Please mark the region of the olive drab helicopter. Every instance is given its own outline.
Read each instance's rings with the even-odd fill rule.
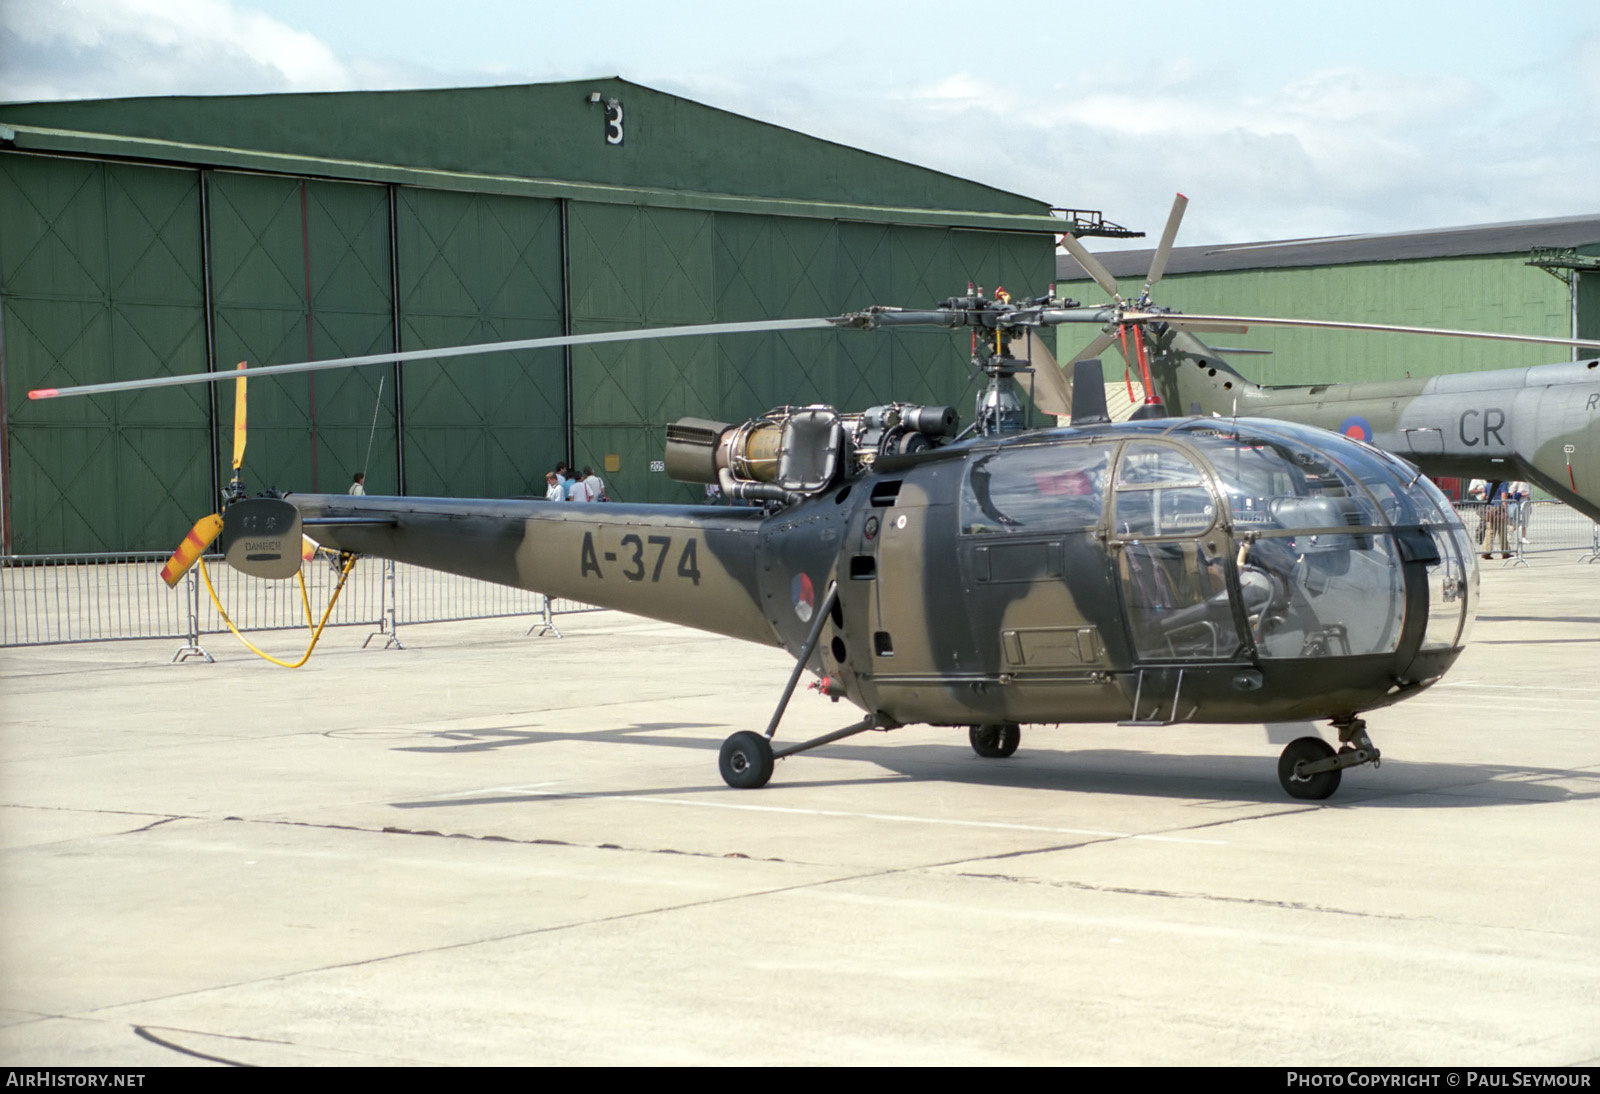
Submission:
[[[1313,735],[1290,742],[1277,764],[1281,784],[1293,798],[1324,799],[1337,789],[1343,769],[1380,760],[1361,715],[1415,695],[1441,678],[1463,650],[1477,601],[1474,547],[1449,502],[1413,465],[1360,441],[1313,427],[1251,418],[1168,417],[1155,397],[1128,423],[1109,421],[1098,361],[1080,354],[1070,387],[1041,336],[1052,325],[1100,323],[1094,353],[1131,331],[1138,346],[1190,320],[1147,305],[1175,235],[1182,204],[1174,208],[1141,300],[1093,308],[1049,294],[1023,301],[974,289],[926,310],[876,307],[843,316],[579,335],[244,369],[248,377],[556,345],[758,331],[935,325],[973,330],[973,365],[988,378],[966,431],[952,407],[890,403],[851,413],[826,406],[782,407],[740,424],[685,418],[667,428],[665,466],[681,482],[715,484],[744,506],[602,504],[301,494],[236,501],[199,523],[171,566],[180,573],[223,527],[233,566],[274,579],[299,573],[302,530],[345,558],[372,555],[609,607],[787,650],[795,664],[765,732],[736,731],[722,745],[718,767],[729,786],[755,789],[770,780],[775,761],[862,732],[919,723],[964,727],[978,756],[1004,758],[1018,749],[1021,725],[1112,721],[1131,726],[1328,719],[1338,734],[1338,749]],[[773,744],[783,713],[806,670],[820,693],[859,708],[863,717],[829,734],[776,749]],[[43,397],[228,379],[214,372],[29,393]],[[1025,397],[1071,423],[1058,429],[1024,430]],[[1229,329],[1236,321],[1208,316],[1195,329]]]
[[[1600,361],[1593,355],[1600,342],[1481,332],[1269,317],[1208,317],[1186,315],[1164,324],[1160,309],[1150,306],[1150,280],[1137,300],[1122,299],[1115,276],[1071,237],[1063,243],[1082,267],[1112,300],[1103,316],[1111,328],[1081,356],[1093,356],[1117,340],[1131,364],[1141,360],[1152,390],[1166,404],[1191,414],[1247,415],[1299,422],[1354,436],[1408,459],[1429,475],[1528,480],[1595,521],[1600,521]],[[1590,351],[1589,358],[1542,365],[1373,382],[1266,387],[1249,381],[1194,333],[1207,330],[1241,331],[1245,326],[1378,331],[1582,347]],[[1136,323],[1144,335],[1131,346],[1127,335]]]
[[[1194,413],[1237,413],[1305,423],[1355,436],[1408,459],[1429,475],[1530,481],[1591,519],[1600,522],[1600,360],[1593,358],[1543,365],[1391,381],[1264,387],[1245,378],[1219,354],[1188,332],[1171,329],[1151,338],[1150,367],[1155,389],[1166,402]]]

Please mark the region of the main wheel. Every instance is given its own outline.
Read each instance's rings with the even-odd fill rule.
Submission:
[[[1283,751],[1278,762],[1278,773],[1281,785],[1291,797],[1306,800],[1322,800],[1331,796],[1340,785],[1341,771],[1337,769],[1304,776],[1295,773],[1300,763],[1311,763],[1335,756],[1335,750],[1319,737],[1303,737],[1290,742]]]
[[[719,770],[726,783],[732,788],[749,789],[760,788],[768,782],[774,770],[774,759],[770,742],[762,735],[747,731],[742,731],[729,736],[722,745],[719,758]]]
[[[1020,727],[1015,723],[1003,723],[1001,724],[973,725],[969,730],[969,741],[976,754],[984,758],[1005,758],[1015,754],[1020,742]]]

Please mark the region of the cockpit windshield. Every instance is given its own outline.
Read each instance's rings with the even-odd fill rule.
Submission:
[[[1248,610],[1252,583],[1271,593],[1259,611],[1247,610],[1253,638],[1262,657],[1294,657],[1392,652],[1398,646],[1407,611],[1402,563],[1423,562],[1429,566],[1430,605],[1424,648],[1454,646],[1463,636],[1468,583],[1477,576],[1463,527],[1438,489],[1410,465],[1365,444],[1286,423],[1236,422],[1198,419],[1183,423],[1173,432],[1196,444],[1215,472],[1233,517],[1239,578]]]
[[[1399,648],[1414,601],[1408,600],[1404,565],[1420,562],[1428,571],[1428,616],[1421,649],[1452,648],[1464,640],[1476,581],[1475,557],[1460,521],[1440,492],[1410,464],[1360,442],[1289,423],[1199,418],[1121,427],[1116,434],[1065,435],[996,447],[971,461],[959,510],[961,532],[968,536],[998,535],[1015,544],[1043,536],[1047,551],[1082,542],[1104,543],[1117,578],[1136,653],[1144,659],[1294,658],[1392,653]]]

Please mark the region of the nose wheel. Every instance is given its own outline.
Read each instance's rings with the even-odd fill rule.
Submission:
[[[1381,754],[1368,737],[1364,720],[1354,717],[1332,723],[1339,733],[1341,746],[1337,751],[1320,737],[1303,737],[1290,742],[1279,757],[1278,768],[1280,783],[1289,796],[1303,800],[1325,800],[1339,788],[1343,769],[1366,764],[1379,765]]]
[[[1281,753],[1278,764],[1278,773],[1282,787],[1291,797],[1304,800],[1324,800],[1336,792],[1341,780],[1341,771],[1337,769],[1307,771],[1317,765],[1325,763],[1337,755],[1335,750],[1319,737],[1304,737],[1292,741]]]
[[[1000,724],[974,725],[969,728],[969,741],[975,753],[982,758],[1007,758],[1015,753],[1020,743],[1020,727],[1015,723],[1002,723]]]

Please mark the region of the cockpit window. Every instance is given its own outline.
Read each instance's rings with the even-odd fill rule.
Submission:
[[[1181,451],[1167,445],[1144,442],[1135,442],[1128,445],[1118,469],[1118,489],[1146,486],[1188,486],[1199,485],[1204,481],[1198,467]]]
[[[1217,425],[1189,433],[1216,471],[1222,483],[1236,529],[1246,531],[1302,530],[1311,528],[1384,526],[1390,522],[1367,489],[1346,468],[1318,449],[1290,437]],[[1402,496],[1394,471],[1370,468],[1394,512],[1414,513],[1414,507]],[[1341,453],[1361,451],[1353,442],[1341,449]]]
[[[1054,444],[1003,447],[974,460],[962,495],[960,528],[967,534],[1086,530],[1100,525],[1111,446],[1104,444]]]
[[[1129,443],[1123,451],[1117,474],[1114,529],[1119,536],[1144,537],[1199,534],[1211,526],[1215,518],[1215,500],[1200,469],[1181,450],[1166,444],[1139,441]]]

